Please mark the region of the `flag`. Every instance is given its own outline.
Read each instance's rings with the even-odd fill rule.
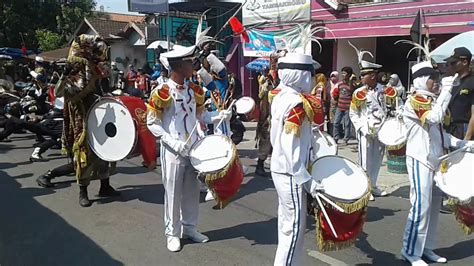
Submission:
[[[421,44],[422,41],[420,37],[422,33],[422,23],[423,25],[422,16],[422,10],[420,9],[411,27],[410,32],[411,39],[415,42]]]
[[[242,24],[236,17],[232,17],[229,21],[231,27],[233,32],[236,34],[241,34],[245,42],[248,43],[250,40],[248,35],[245,29]]]

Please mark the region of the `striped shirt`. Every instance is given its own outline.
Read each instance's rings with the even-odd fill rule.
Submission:
[[[341,111],[345,111],[349,110],[352,97],[353,90],[352,86],[341,81],[335,87],[332,94],[333,98],[337,101],[337,109]]]

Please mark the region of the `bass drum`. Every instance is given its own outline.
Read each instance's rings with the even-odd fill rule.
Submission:
[[[94,103],[90,109],[87,116],[87,140],[93,152],[101,159],[105,161],[113,162],[121,160],[127,157],[135,146],[137,138],[136,128],[131,114],[125,105],[118,99],[110,97],[103,97]]]
[[[325,156],[333,155],[337,155],[338,151],[338,147],[336,141],[327,133],[316,128],[316,129],[313,130],[313,146],[312,144],[314,158],[316,159]]]

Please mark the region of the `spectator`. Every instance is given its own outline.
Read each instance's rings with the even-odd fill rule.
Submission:
[[[127,78],[127,88],[128,90],[136,88],[135,87],[135,82],[137,74],[133,65],[129,65],[129,69],[127,73],[126,80]]]
[[[353,73],[352,67],[344,67],[341,71],[342,80],[336,85],[332,93],[333,98],[337,104],[333,132],[336,143],[342,138],[347,146],[351,133],[351,124],[349,116],[349,110],[352,98],[352,94],[354,90],[354,88],[350,79],[350,78]]]
[[[164,83],[168,81],[169,77],[168,79],[168,70],[166,69],[162,69],[164,70],[161,70],[159,78],[157,80],[157,84],[159,85]]]
[[[464,47],[459,47],[454,49],[453,55],[444,60],[448,63],[448,75],[458,74],[461,79],[459,85],[452,87],[452,97],[448,106],[451,113],[451,122],[448,128],[448,132],[454,136],[461,139],[470,140],[474,140],[474,116],[472,115],[474,112],[474,75],[470,70],[470,66],[472,55],[468,49]]]
[[[328,98],[328,92],[327,87],[328,89],[327,79],[325,75],[321,73],[315,75],[316,86],[312,89],[311,94],[316,96],[320,101],[322,106],[323,106],[323,110],[325,114],[325,118],[328,111],[328,109],[326,103],[329,103]],[[323,125],[319,128],[324,131],[324,125]]]
[[[156,80],[160,77],[161,77],[162,68],[160,63],[156,63],[153,68],[153,72],[154,71],[151,77],[151,80]]]
[[[139,68],[137,77],[135,81],[135,88],[139,91],[140,97],[148,93],[148,82],[149,76],[145,73],[143,69]]]
[[[116,64],[116,62],[111,62],[110,80],[110,84],[109,85],[112,91],[118,87],[119,79],[119,70]]]
[[[397,91],[398,97],[403,101],[407,100],[406,99],[406,92],[405,88],[401,82],[401,81],[398,75],[396,74],[392,74],[390,77],[388,84],[388,86],[395,88]]]
[[[333,71],[330,75],[329,85],[330,87],[329,100],[328,117],[329,115],[328,124],[328,133],[332,136],[334,136],[333,127],[335,116],[337,102],[333,99],[332,94],[334,89],[339,81],[339,74],[337,71]]]

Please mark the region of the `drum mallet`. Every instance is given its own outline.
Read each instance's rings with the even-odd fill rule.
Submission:
[[[443,161],[451,156],[461,152],[464,152],[468,150],[470,148],[467,146],[465,146],[452,152],[444,155],[438,158],[438,159],[440,162]]]
[[[335,203],[328,198],[323,194],[322,193],[318,193],[318,197],[319,196],[328,203],[334,207],[334,208],[343,213],[345,213],[344,209],[343,209]]]
[[[328,214],[327,213],[323,204],[322,203],[320,197],[319,199],[319,194],[316,194],[316,199],[326,220],[328,223],[333,234],[336,238],[338,237],[335,230],[333,225],[329,218]]]

